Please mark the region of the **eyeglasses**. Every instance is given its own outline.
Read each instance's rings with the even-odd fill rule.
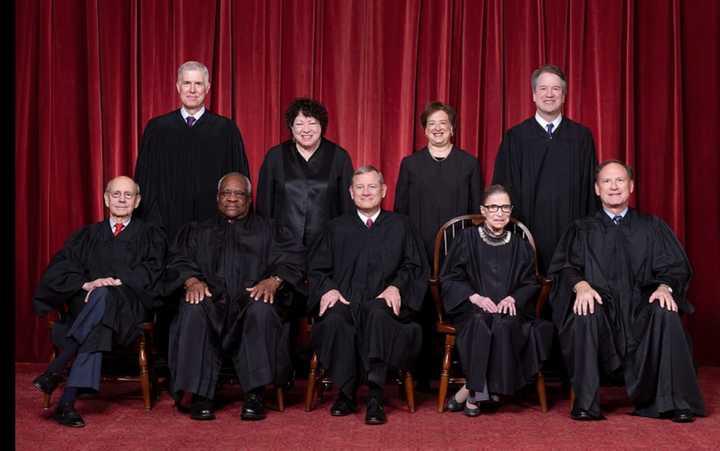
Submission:
[[[137,194],[138,193],[130,192],[113,191],[108,193],[111,198],[116,199],[120,199],[121,197],[127,200],[134,198]]]
[[[239,198],[244,198],[249,197],[249,193],[245,192],[246,191],[241,191],[223,190],[218,193],[220,197],[225,198],[227,198],[233,196]]]
[[[511,213],[513,209],[514,205],[499,205],[494,204],[490,205],[485,205],[481,206],[486,209],[491,213],[497,213],[499,209],[500,210],[504,213]]]

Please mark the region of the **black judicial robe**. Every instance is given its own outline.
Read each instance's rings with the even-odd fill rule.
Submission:
[[[321,144],[307,162],[297,150],[294,142],[289,140],[268,150],[260,170],[255,207],[257,212],[289,228],[296,238],[309,248],[322,231],[328,221],[354,209],[348,189],[351,184],[353,169],[350,157],[344,149],[323,137]]]
[[[130,345],[139,335],[147,311],[161,306],[159,282],[162,274],[166,247],[165,235],[161,229],[136,218],[132,218],[131,222],[117,237],[113,236],[108,220],[83,227],[68,239],[61,250],[53,258],[42,276],[33,298],[34,311],[42,316],[54,310],[62,310],[66,304],[69,308],[67,318],[53,326],[53,341],[62,348],[65,334],[82,309],[87,292],[81,288],[84,283],[100,278],[111,277],[121,279],[122,285],[108,288],[108,295],[105,313],[100,327],[96,327],[80,348],[79,352],[111,351],[113,340],[120,345]]]
[[[477,226],[464,230],[454,239],[442,269],[440,278],[443,303],[448,316],[457,329],[457,346],[462,364],[468,379],[468,387],[476,391],[482,391],[487,379],[488,390],[492,393],[510,395],[531,381],[549,355],[553,332],[552,323],[536,319],[534,301],[539,289],[539,284],[534,271],[534,252],[528,242],[513,234],[509,243],[498,246],[487,245],[481,238]],[[469,301],[469,297],[475,293],[487,297],[497,303],[507,296],[515,298],[516,316],[486,313]]]
[[[150,119],[144,131],[138,157],[134,179],[139,184],[143,200],[137,212],[138,216],[164,227],[170,243],[180,227],[189,222],[202,220],[212,217],[217,209],[216,196],[218,180],[228,172],[239,172],[249,177],[249,168],[242,138],[237,126],[232,120],[206,110],[193,127],[188,127],[179,110]]]
[[[554,282],[550,298],[554,322],[559,331],[560,343],[572,377],[577,378],[580,369],[598,365],[597,371],[608,374],[623,366],[627,391],[642,415],[655,416],[662,412],[679,408],[689,408],[699,415],[704,414],[704,407],[694,374],[689,338],[684,334],[680,320],[675,321],[676,328],[661,327],[654,317],[660,312],[672,317],[679,315],[659,308],[659,301],[647,302],[660,283],[670,286],[681,315],[695,312],[686,295],[692,270],[685,252],[670,228],[659,218],[630,209],[619,225],[615,225],[603,210],[573,223],[561,238],[548,273]],[[574,285],[585,279],[601,296],[603,304],[595,307],[604,313],[599,328],[598,363],[577,361],[578,352],[573,353],[574,348],[586,344],[577,342],[578,333],[574,324],[578,320],[572,309],[575,300]],[[584,391],[584,387],[576,386],[576,393]]]
[[[483,181],[478,160],[461,149],[454,147],[444,160],[438,161],[433,159],[427,147],[422,149],[402,159],[396,189],[394,211],[409,216],[412,223],[419,232],[429,260],[432,261],[434,240],[439,228],[450,219],[460,215],[478,213],[483,192]]]
[[[599,207],[594,192],[594,172],[597,162],[594,143],[590,130],[581,124],[564,117],[551,140],[533,116],[507,131],[504,136],[496,158],[492,184],[502,184],[509,190],[515,207],[513,214],[532,230],[538,249],[538,263],[540,272],[545,275],[559,238],[572,221],[590,214]]]
[[[246,217],[231,222],[219,215],[198,223],[190,223],[181,229],[172,248],[166,272],[165,287],[167,294],[175,293],[182,304],[170,330],[169,349],[169,364],[173,381],[173,393],[186,390],[213,398],[223,353],[232,357],[242,386],[247,390],[270,383],[285,383],[291,375],[291,370],[287,339],[288,335],[287,325],[281,323],[283,311],[288,305],[281,289],[276,293],[273,307],[278,315],[271,323],[255,323],[251,312],[269,305],[250,299],[246,289],[273,275],[278,275],[288,284],[297,288],[305,278],[305,249],[292,236],[288,229],[258,215],[251,213]],[[189,277],[195,277],[206,282],[212,295],[195,306],[185,303],[181,288]],[[203,309],[200,317],[197,309]]]
[[[180,230],[172,247],[167,266],[165,280],[165,291],[169,295],[180,290],[188,278],[195,277],[207,283],[212,296],[206,302],[216,332],[221,334],[226,314],[241,315],[250,300],[246,289],[273,275],[281,277],[286,283],[298,287],[305,278],[305,250],[290,233],[288,229],[269,219],[251,213],[246,217],[231,222],[217,214],[212,218],[188,224]],[[283,307],[282,298],[275,301],[278,307]]]
[[[310,292],[308,298],[308,309],[311,314],[317,315],[321,296],[330,290],[336,288],[350,303],[350,307],[357,326],[362,327],[361,304],[368,302],[385,302],[377,300],[377,296],[390,285],[397,286],[401,296],[401,309],[397,325],[397,333],[409,334],[403,341],[412,343],[410,349],[390,352],[394,359],[385,363],[397,368],[408,368],[419,351],[421,340],[418,329],[407,327],[415,312],[419,311],[427,288],[429,270],[422,244],[406,216],[382,210],[372,228],[368,228],[359,218],[357,212],[353,211],[331,221],[312,249],[309,260]],[[323,342],[322,337],[314,337],[312,341]],[[366,350],[366,343],[360,343],[360,350]]]

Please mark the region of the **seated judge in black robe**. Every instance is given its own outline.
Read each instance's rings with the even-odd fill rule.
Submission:
[[[442,225],[456,216],[478,212],[482,197],[483,183],[479,161],[474,157],[454,145],[452,140],[456,124],[456,113],[451,106],[440,102],[433,102],[428,104],[420,116],[420,120],[428,142],[425,147],[409,156],[404,157],[401,164],[396,189],[394,210],[409,217],[413,226],[417,229],[424,244],[428,261],[432,262],[435,236]],[[439,371],[433,371],[440,359],[438,340],[434,328],[437,317],[433,299],[428,295],[424,301],[420,321],[423,328],[423,353],[427,358],[418,364],[416,374],[418,381],[418,388],[428,390],[430,377]],[[439,358],[431,358],[435,354]]]
[[[442,296],[447,316],[457,329],[457,347],[467,382],[448,402],[449,411],[463,411],[469,416],[480,415],[478,401],[499,400],[498,395],[511,395],[532,381],[549,355],[553,334],[552,322],[536,319],[534,303],[539,287],[534,268],[534,252],[529,242],[505,229],[513,207],[508,192],[500,185],[492,185],[486,192],[481,211],[486,220],[481,226],[465,229],[453,241],[441,273]]]
[[[239,173],[230,173],[220,180],[217,197],[218,215],[205,221],[190,223],[181,229],[171,250],[165,276],[166,290],[171,293],[184,289],[178,313],[171,326],[170,335],[169,362],[172,384],[171,389],[177,400],[186,392],[192,393],[191,418],[198,420],[214,420],[213,402],[217,380],[224,356],[231,357],[245,396],[241,418],[245,420],[259,420],[265,417],[262,397],[265,385],[287,383],[291,372],[287,340],[288,328],[282,319],[283,309],[287,307],[279,289],[282,284],[297,286],[304,280],[305,250],[292,236],[287,229],[249,211],[251,200],[251,185],[249,179]]]
[[[74,402],[79,390],[98,391],[100,387],[102,353],[111,350],[114,344],[129,346],[141,334],[146,312],[160,305],[158,282],[162,273],[166,247],[165,236],[161,229],[131,216],[140,201],[139,188],[131,178],[121,176],[110,181],[103,196],[109,211],[109,219],[83,228],[73,234],[52,260],[42,277],[33,299],[34,310],[42,316],[55,309],[62,312],[62,318],[53,325],[53,342],[62,350],[45,372],[33,381],[33,386],[50,395],[62,380],[65,366],[74,358],[64,392],[53,415],[56,421],[64,426],[81,427],[86,423],[74,408]]]
[[[316,243],[310,255],[309,266],[310,293],[308,302],[310,313],[317,317],[312,332],[312,345],[317,354],[321,366],[326,369],[339,389],[338,396],[330,411],[335,416],[347,415],[355,410],[355,394],[360,369],[364,370],[370,390],[366,418],[367,424],[380,424],[386,422],[383,406],[383,388],[388,368],[410,369],[421,347],[421,328],[413,320],[425,294],[429,272],[422,244],[406,216],[381,210],[380,205],[387,191],[381,173],[370,165],[355,171],[350,191],[356,207],[355,211],[332,220]]]
[[[562,115],[562,109],[567,91],[567,82],[564,74],[556,65],[545,65],[534,71],[531,77],[531,84],[536,111],[534,116],[511,128],[505,133],[496,158],[492,184],[504,185],[509,191],[515,206],[513,214],[532,231],[538,249],[538,264],[541,274],[545,275],[559,238],[572,221],[590,214],[596,210],[598,205],[593,193],[594,170],[597,164],[593,136],[588,128]]]
[[[601,376],[622,371],[626,389],[635,407],[634,414],[651,417],[669,417],[678,422],[691,422],[695,415],[704,415],[705,411],[693,364],[690,341],[683,328],[680,315],[693,313],[694,308],[685,297],[691,274],[691,267],[684,251],[668,226],[659,218],[628,208],[628,200],[633,188],[632,172],[623,162],[611,160],[600,165],[596,178],[595,189],[602,202],[602,209],[593,215],[574,222],[561,239],[551,265],[549,273],[555,282],[550,298],[555,322],[575,394],[575,402],[571,416],[578,420],[603,419],[597,399]]]
[[[180,227],[192,221],[200,221],[214,216],[216,211],[216,182],[225,174],[236,171],[249,177],[249,168],[240,131],[234,121],[207,110],[204,104],[205,97],[210,89],[209,74],[205,64],[189,60],[180,66],[177,73],[176,87],[181,104],[179,109],[151,119],[144,129],[135,170],[135,178],[143,190],[143,201],[135,216],[164,227],[168,243],[172,243]],[[157,362],[161,367],[165,366],[169,325],[176,312],[174,303],[167,303],[167,308],[158,312],[155,330],[155,343],[159,356]]]

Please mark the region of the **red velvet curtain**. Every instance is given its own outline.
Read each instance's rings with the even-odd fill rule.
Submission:
[[[331,112],[327,136],[349,150],[356,166],[371,163],[383,169],[391,189],[385,206],[390,208],[400,159],[425,143],[417,115],[428,101],[438,99],[454,105],[459,112],[458,145],[479,157],[486,180],[490,179],[502,131],[534,113],[528,78],[533,69],[548,61],[564,67],[570,82],[565,114],[591,127],[601,159],[624,158],[638,169],[634,205],[664,218],[684,242],[696,272],[690,293],[698,312],[688,323],[700,362],[720,364],[715,345],[720,341],[716,267],[720,249],[719,155],[720,89],[720,3],[715,0],[367,0],[121,1],[77,0],[16,2],[16,267],[16,358],[20,361],[46,360],[49,352],[45,322],[33,315],[30,301],[35,284],[50,258],[74,229],[103,217],[101,194],[105,181],[118,174],[133,174],[141,132],[149,118],[178,107],[174,84],[176,66],[191,58],[207,63],[211,73],[210,109],[233,118],[242,131],[255,180],[266,149],[287,137],[281,118],[290,99],[303,94],[321,99]]]

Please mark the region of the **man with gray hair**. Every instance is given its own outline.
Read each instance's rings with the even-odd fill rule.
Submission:
[[[226,173],[236,171],[248,177],[249,168],[240,131],[233,120],[208,111],[205,106],[205,99],[210,89],[208,69],[201,62],[189,61],[182,64],[177,71],[176,88],[181,104],[180,108],[169,113],[151,119],[144,130],[134,176],[143,189],[143,202],[137,213],[139,217],[164,228],[171,243],[180,227],[189,222],[202,220],[213,216],[216,210],[214,186],[218,179]],[[159,355],[158,363],[162,366],[167,348],[167,337],[169,321],[174,312],[159,312],[156,327],[156,344]]]
[[[160,306],[160,298],[157,283],[161,277],[166,249],[165,236],[160,228],[133,217],[133,212],[141,202],[139,186],[130,177],[120,176],[110,180],[103,196],[109,215],[108,219],[82,228],[72,235],[54,257],[43,275],[33,298],[34,309],[40,316],[55,310],[63,312],[52,328],[53,341],[62,351],[50,364],[46,371],[32,382],[35,387],[46,394],[51,394],[64,379],[66,366],[73,360],[63,394],[53,415],[54,420],[63,426],[82,427],[86,424],[74,407],[75,400],[80,391],[98,391],[100,387],[102,353],[111,350],[114,344],[129,345],[141,334],[146,311]]]
[[[420,307],[427,287],[429,268],[423,244],[407,216],[380,209],[387,190],[381,173],[371,166],[363,166],[354,172],[350,192],[356,210],[331,220],[316,242],[309,256],[309,312],[317,318],[312,333],[312,343],[321,366],[326,369],[339,389],[338,397],[329,412],[334,416],[344,416],[356,411],[355,394],[361,369],[370,387],[365,420],[367,424],[382,424],[386,422],[383,404],[383,388],[388,368],[406,370],[412,367],[421,347],[421,327],[413,320]]]

